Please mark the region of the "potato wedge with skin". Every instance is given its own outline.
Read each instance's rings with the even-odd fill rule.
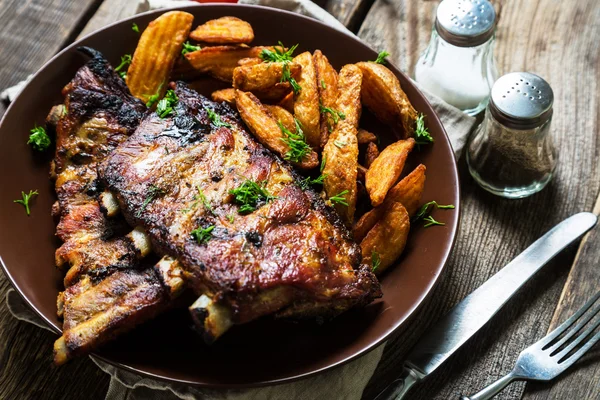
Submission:
[[[410,219],[407,211],[401,203],[393,202],[385,211],[381,219],[377,222],[360,243],[363,259],[363,263],[373,265],[373,258],[375,254],[378,257],[380,262],[377,268],[374,272],[377,276],[384,272],[386,268],[392,265],[402,253],[406,244],[410,227]]]
[[[339,121],[330,136],[323,150],[323,157],[325,161],[323,170],[324,180],[323,188],[328,199],[347,191],[343,197],[347,205],[339,203],[333,204],[337,211],[348,226],[352,224],[356,207],[357,187],[358,151],[357,132],[361,113],[360,92],[362,80],[362,74],[359,68],[354,65],[346,65],[341,69],[338,79],[338,88],[340,95],[336,104],[337,109],[345,114],[346,118]],[[336,143],[344,143],[340,147]]]
[[[190,31],[194,16],[188,13],[177,11],[171,11],[163,14],[150,23],[141,35],[126,76],[126,83],[132,95],[146,103],[154,95],[158,95],[161,99],[166,91],[170,75],[176,61],[180,58],[182,46]]]
[[[247,57],[249,58],[244,58],[238,61],[238,66],[246,66],[259,64],[263,62],[263,61],[261,58],[257,57]]]
[[[282,107],[275,105],[264,105],[265,108],[270,112],[277,122],[281,122],[285,128],[293,132],[294,132],[296,128],[295,123],[294,116],[289,112]]]
[[[319,148],[320,142],[320,137],[319,124],[320,120],[319,97],[315,65],[312,56],[310,52],[305,52],[293,58],[293,62],[301,65],[301,72],[299,78],[296,79],[298,84],[301,88],[300,92],[294,96],[294,114],[302,126],[308,143],[315,149]]]
[[[291,77],[298,78],[301,72],[301,65],[291,62],[287,64],[287,68],[283,62],[263,62],[259,64],[239,66],[233,70],[233,87],[242,91],[259,92],[266,91],[274,87],[278,84],[290,84],[287,82],[283,82],[282,79],[284,69],[289,68]]]
[[[185,58],[177,64],[173,74],[174,78],[179,79],[190,79],[203,74],[209,74],[217,79],[231,83],[233,78],[233,71],[237,67],[240,60],[247,58],[258,58],[264,49],[272,49],[272,47],[250,47],[243,45],[238,46],[221,46],[205,47],[200,50],[188,53],[184,56]]]
[[[377,141],[377,136],[374,134],[362,128],[358,130],[358,132],[357,136],[359,145],[367,144],[371,142],[376,143]]]
[[[374,143],[370,142],[367,146],[365,157],[365,161],[364,164],[366,168],[369,168],[373,162],[379,155],[380,154],[377,145]]]
[[[230,16],[226,16],[217,19],[211,20],[199,26],[190,33],[190,38],[196,41],[214,44],[249,44],[254,38],[254,33],[251,25],[247,22],[235,17]]]
[[[338,76],[336,71],[329,62],[327,58],[320,50],[316,50],[313,55],[313,60],[315,65],[320,104],[325,107],[334,108],[338,95]],[[328,139],[330,127],[333,130],[333,118],[327,113],[320,113],[320,147],[323,148]]]
[[[260,143],[261,143],[271,150],[286,158],[286,154],[290,151],[290,147],[282,139],[285,137],[275,118],[271,113],[252,93],[236,90],[236,105],[242,119]],[[305,169],[309,169],[317,167],[319,163],[317,154],[312,151],[299,162],[290,162],[300,168]]]
[[[414,139],[410,138],[405,140],[401,140],[386,147],[372,163],[367,172],[366,177],[365,185],[370,197],[373,207],[376,207],[383,203],[387,193],[397,181],[401,173],[408,155],[415,145]]]
[[[225,88],[227,89],[223,89],[212,92],[211,97],[213,101],[220,102],[225,102],[233,106],[235,106],[235,98],[236,96],[235,89],[231,88]]]
[[[295,112],[294,111],[294,96],[293,92],[289,92],[284,98],[279,101],[278,105],[282,107],[291,113]]]
[[[381,219],[385,209],[391,204],[398,202],[404,206],[408,213],[409,217],[413,217],[418,210],[420,205],[426,178],[426,167],[422,163],[399,182],[389,191],[383,204],[380,206],[369,211],[362,216],[353,227],[354,240],[360,242],[377,222]]]
[[[368,108],[383,122],[395,129],[400,129],[405,138],[414,136],[415,125],[418,115],[402,89],[398,79],[386,66],[372,62],[360,62],[356,64],[362,71],[364,82],[361,95],[363,104]]]

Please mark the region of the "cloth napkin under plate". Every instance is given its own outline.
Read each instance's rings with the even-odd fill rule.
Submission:
[[[179,399],[194,400],[202,399],[211,400],[269,400],[274,399],[299,400],[360,399],[363,391],[374,372],[383,352],[384,344],[369,353],[340,367],[300,381],[274,386],[242,390],[225,390],[203,389],[181,384],[172,384],[146,378],[110,365],[91,356],[92,360],[105,372],[112,376],[105,400],[175,400]],[[468,116],[434,96],[421,89],[438,115],[448,134],[457,159],[459,158],[467,138],[475,123],[475,118]],[[243,4],[255,4],[283,9],[312,17],[352,35],[337,19],[309,0],[239,0]],[[45,329],[49,329],[41,319],[27,306],[16,292],[12,289],[7,292],[6,301],[10,312],[18,319]],[[171,7],[196,3],[183,0],[150,0],[140,3],[139,12],[151,9]],[[3,100],[12,101],[26,84],[26,80],[2,92],[0,96]]]

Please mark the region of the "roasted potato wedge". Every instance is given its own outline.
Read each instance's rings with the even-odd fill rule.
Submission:
[[[249,58],[244,58],[239,60],[238,62],[238,66],[246,66],[259,64],[263,62],[263,61],[261,58],[257,57],[247,57]]]
[[[323,172],[324,176],[324,183],[323,188],[328,199],[335,197],[342,197],[344,201],[332,204],[349,227],[352,224],[356,207],[357,187],[358,151],[357,132],[361,111],[360,94],[362,79],[362,74],[359,68],[354,65],[346,65],[341,69],[338,79],[338,89],[340,95],[336,103],[337,109],[345,114],[345,119],[338,122],[330,136],[323,150],[324,167]]]
[[[283,74],[285,69],[289,69],[290,76],[294,78],[298,78],[301,72],[301,65],[291,62],[286,65],[281,62],[263,62],[259,64],[239,66],[233,70],[233,84],[234,88],[244,91],[257,92],[266,92],[277,85],[290,84],[282,80]]]
[[[312,55],[307,51],[295,57],[293,61],[301,66],[301,73],[297,81],[301,89],[294,99],[294,114],[300,123],[305,133],[307,141],[313,148],[318,149],[320,144],[320,139],[319,124],[320,120],[319,97],[317,86],[316,70]]]
[[[326,56],[320,50],[316,50],[313,55],[313,59],[316,71],[317,83],[320,105],[330,108],[334,108],[338,95],[338,76],[336,71],[329,62]],[[333,129],[334,123],[333,117],[329,113],[321,112],[320,117],[320,147],[323,148],[327,141],[330,129]]]
[[[281,155],[284,159],[288,159],[291,163],[302,169],[311,169],[317,167],[319,163],[317,154],[307,146],[308,153],[300,159],[290,158],[291,148],[285,140],[287,137],[282,131],[276,119],[266,107],[262,105],[259,99],[251,93],[236,90],[236,105],[241,117],[250,130],[261,143],[271,150]]]
[[[213,101],[220,102],[225,102],[233,106],[235,106],[235,99],[236,95],[235,90],[234,88],[225,88],[227,89],[223,89],[212,92],[211,97]]]
[[[378,148],[376,144],[372,142],[370,142],[367,146],[365,157],[365,160],[364,164],[366,168],[369,168],[373,162],[379,155],[380,153]]]
[[[372,62],[360,62],[356,64],[362,71],[364,82],[361,95],[363,104],[376,115],[378,119],[403,133],[405,139],[414,136],[415,124],[418,115],[402,89],[398,79],[386,66]]]
[[[425,173],[427,168],[421,164],[399,182],[389,191],[383,204],[369,211],[362,216],[353,227],[354,240],[360,242],[378,221],[381,219],[385,209],[391,204],[398,202],[404,206],[408,213],[409,217],[413,217],[419,208],[426,179]]]
[[[366,235],[360,244],[363,258],[363,263],[373,265],[375,274],[379,275],[385,271],[385,269],[394,263],[402,253],[406,244],[410,227],[410,218],[407,211],[401,203],[395,202],[386,208],[382,217]],[[374,259],[378,259],[378,265],[374,264]]]
[[[285,128],[293,132],[294,132],[296,128],[295,123],[294,116],[289,112],[281,106],[273,105],[264,105],[265,108],[270,112],[277,122],[281,122]]]
[[[177,59],[180,58],[182,46],[190,31],[194,16],[188,13],[179,11],[171,11],[163,14],[150,23],[141,35],[126,76],[126,84],[133,95],[146,103],[153,96],[162,97],[166,91],[169,77]]]
[[[209,74],[215,78],[227,82],[232,82],[234,69],[238,66],[239,61],[246,58],[258,58],[264,49],[273,49],[269,47],[250,47],[243,45],[238,46],[223,46],[205,47],[200,50],[188,53],[184,56],[184,60],[178,63],[173,74],[176,79],[189,79],[204,74]]]
[[[190,38],[196,41],[214,44],[249,44],[254,38],[254,33],[251,25],[247,22],[235,17],[230,16],[227,16],[208,21],[198,27],[190,33]]]
[[[399,178],[408,155],[413,148],[415,143],[414,139],[410,138],[405,140],[401,140],[386,147],[372,163],[367,172],[366,177],[365,185],[370,197],[373,207],[376,207],[383,203],[387,193]]]
[[[278,105],[282,107],[291,113],[295,112],[294,111],[294,96],[293,92],[289,92],[284,98],[279,101]]]
[[[360,128],[357,135],[359,145],[367,144],[371,142],[376,143],[377,141],[377,136],[374,134],[364,129]]]

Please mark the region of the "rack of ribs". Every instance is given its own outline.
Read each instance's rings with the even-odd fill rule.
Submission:
[[[311,189],[301,189],[300,178],[288,164],[266,149],[249,135],[237,113],[226,104],[212,102],[178,82],[172,85],[178,100],[172,115],[162,119],[155,113],[147,113],[131,137],[116,148],[98,168],[101,181],[117,198],[128,224],[144,228],[155,252],[178,260],[182,267],[184,279],[200,297],[189,309],[206,342],[212,342],[231,327],[270,314],[282,317],[332,317],[356,305],[365,305],[381,295],[379,283],[369,267],[361,264],[360,250],[335,212]],[[258,185],[262,191],[254,210],[242,207],[234,192],[244,186]],[[200,230],[206,234],[201,241],[195,234]]]
[[[64,242],[56,252],[56,266],[67,271],[64,279],[65,291],[59,294],[57,302],[59,316],[63,318],[63,333],[54,346],[55,362],[60,365],[77,355],[88,353],[103,343],[163,310],[183,287],[178,262],[166,257],[154,266],[145,266],[139,261],[151,251],[146,235],[140,227],[132,230],[118,213],[118,206],[110,201],[111,196],[104,196],[97,174],[97,165],[121,143],[131,135],[148,111],[143,103],[132,96],[124,83],[100,53],[90,48],[80,48],[82,52],[93,58],[76,73],[75,77],[63,90],[65,103],[52,109],[47,122],[56,129],[56,152],[51,171],[58,199],[53,208],[53,214],[61,219],[57,227],[57,236]]]

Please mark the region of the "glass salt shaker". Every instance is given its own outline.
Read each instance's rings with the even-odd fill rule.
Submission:
[[[415,69],[415,79],[423,88],[471,116],[483,110],[486,106],[491,88],[498,76],[493,50],[495,36],[496,14],[492,4],[486,0],[443,0],[437,8],[436,17],[429,45],[417,62]]]
[[[472,135],[467,145],[467,161],[471,175],[483,188],[494,194],[508,198],[522,198],[542,190],[552,178],[557,162],[557,154],[550,133],[553,99],[553,92],[549,84],[543,79],[535,74],[524,72],[515,72],[503,76],[493,85],[489,104],[486,109],[484,120]]]

